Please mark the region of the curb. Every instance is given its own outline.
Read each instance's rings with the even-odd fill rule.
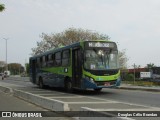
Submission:
[[[13,93],[13,89],[12,88],[0,86],[0,90],[3,92],[7,93],[11,93],[12,94]]]
[[[131,90],[138,90],[147,91],[156,92],[160,92],[160,89],[147,88],[140,88],[128,87],[118,87],[118,89],[122,89]]]
[[[70,110],[68,104],[64,102],[61,101],[48,99],[44,97],[37,95],[27,92],[26,92],[19,90],[15,90],[14,88],[13,93],[13,95],[25,100],[26,100],[37,105],[39,105],[45,108],[55,111],[68,111]]]
[[[44,108],[49,109],[53,111],[70,111],[70,109],[67,103],[61,101],[49,99],[41,96],[37,95],[27,92],[22,91],[20,90],[14,89],[7,87],[0,86],[0,90],[3,92],[13,94],[15,96],[30,102],[35,104],[38,105],[42,106]]]

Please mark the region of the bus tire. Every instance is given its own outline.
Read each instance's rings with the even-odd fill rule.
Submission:
[[[44,89],[45,87],[45,85],[44,85],[42,77],[40,77],[39,80],[39,88]]]
[[[65,82],[65,90],[70,93],[73,92],[72,83],[70,79],[67,79]]]
[[[101,88],[98,88],[94,89],[94,91],[99,92],[103,89]]]

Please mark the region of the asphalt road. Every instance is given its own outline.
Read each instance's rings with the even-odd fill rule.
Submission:
[[[13,96],[9,94],[4,93],[0,91],[0,110],[1,112],[10,111],[18,111],[16,112],[20,111],[18,112],[25,111],[32,111],[34,112],[35,110],[35,113],[39,111],[44,112],[45,110],[45,112],[49,111],[38,106],[31,104]],[[52,115],[55,116],[61,116],[59,117],[45,117],[39,118],[41,117],[37,118],[23,118],[23,120],[65,120],[63,119],[68,120],[73,120],[73,118],[70,118],[63,115],[59,115],[58,113],[52,112]],[[13,117],[11,118],[0,118],[0,120],[17,120],[21,119],[22,120],[21,118]]]
[[[96,92],[92,90],[84,91],[76,91],[72,94],[77,94],[86,96],[95,97],[99,98],[112,100],[117,101],[125,102],[134,104],[138,104],[143,105],[155,107],[160,107],[159,100],[160,102],[160,92],[152,92],[146,91],[134,90],[130,90],[114,89],[106,89],[108,88],[102,90],[102,92],[98,93],[96,93]],[[28,81],[10,80],[4,80],[3,82],[11,83],[17,85],[23,86],[24,87],[37,87]],[[56,90],[60,91],[64,92],[64,91],[60,89],[56,89]],[[55,90],[55,89],[53,89],[51,90]]]
[[[114,100],[122,102],[132,103],[137,104],[149,106],[156,107],[160,107],[160,102],[159,104],[160,98],[160,92],[152,92],[146,91],[134,90],[130,90],[114,89],[103,89],[101,93],[100,94],[96,94],[92,93],[91,94],[87,94],[87,96],[91,96],[94,97],[92,96],[99,98]]]

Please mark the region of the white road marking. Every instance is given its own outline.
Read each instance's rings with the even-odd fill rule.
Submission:
[[[72,104],[98,104],[111,103],[120,103],[118,102],[99,102],[101,101],[97,102],[87,102],[83,101],[85,102],[67,102],[65,103]]]

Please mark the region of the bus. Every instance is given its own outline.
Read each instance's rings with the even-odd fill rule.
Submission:
[[[103,87],[104,88],[108,88],[115,87],[119,86],[121,82],[120,75],[118,56],[118,51],[116,43],[111,41],[103,40],[96,40],[94,41],[81,41],[67,46],[54,49],[50,50],[39,55],[36,55],[32,57],[31,56],[29,60],[30,68],[30,81],[35,84],[36,84],[41,88],[43,88],[47,86],[54,87],[63,87],[67,90],[66,91],[70,92],[74,89],[81,89],[85,90],[88,89],[92,89],[96,91],[101,91]]]

